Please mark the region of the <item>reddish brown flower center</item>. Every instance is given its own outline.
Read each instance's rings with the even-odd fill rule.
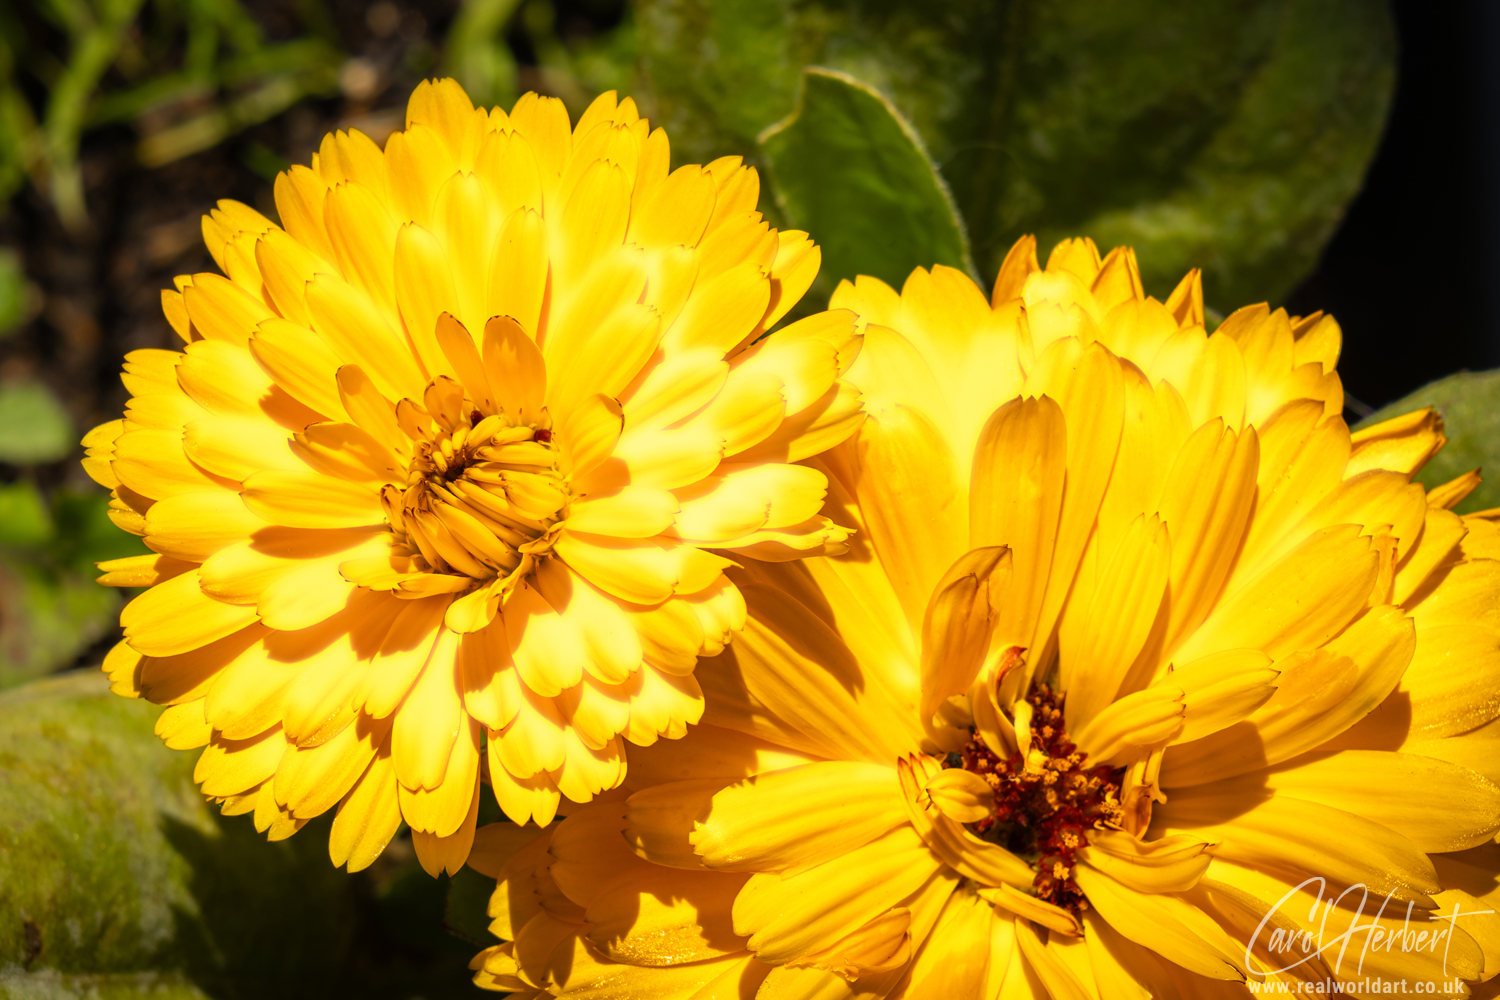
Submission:
[[[1120,787],[1125,769],[1101,765],[1086,767],[1086,756],[1069,739],[1063,725],[1063,699],[1043,684],[1026,699],[1033,707],[1031,746],[1024,758],[1019,751],[1000,759],[976,734],[960,754],[950,755],[949,766],[960,766],[982,777],[994,789],[995,807],[992,815],[970,826],[974,832],[1030,861],[1037,871],[1034,883],[1037,897],[1078,914],[1088,903],[1072,877],[1078,850],[1086,845],[1089,829],[1117,828],[1121,822]]]

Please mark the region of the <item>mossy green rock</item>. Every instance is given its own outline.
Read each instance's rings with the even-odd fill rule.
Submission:
[[[244,817],[226,820],[210,809],[190,782],[195,755],[166,749],[150,732],[159,708],[110,694],[102,675],[88,671],[65,674],[0,693],[0,995],[9,998],[88,996],[232,997],[329,995],[356,924],[349,877],[333,868],[326,857],[326,830],[309,830],[284,843],[267,844]]]
[[[7,1000],[211,1000],[183,974],[135,973],[69,975],[47,968],[31,972],[14,966],[0,968],[0,998]]]

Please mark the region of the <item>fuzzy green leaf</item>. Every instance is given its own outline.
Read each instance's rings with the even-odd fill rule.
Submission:
[[[973,272],[964,227],[946,187],[927,154],[919,136],[882,95],[844,73],[812,67],[805,72],[803,97],[793,115],[763,132],[759,144],[772,173],[779,205],[788,225],[814,233],[822,246],[823,265],[820,277],[830,292],[839,280],[866,273],[899,288],[913,267],[943,264]]]
[[[636,0],[642,57],[660,123],[667,127],[679,162],[738,152],[760,163],[755,135],[794,110],[802,67],[815,64],[844,70],[887,95],[923,137],[965,218],[981,274],[989,281],[1017,236],[1036,231],[1044,251],[1064,235],[1091,235],[1102,245],[1133,244],[1139,253],[1148,291],[1162,297],[1190,267],[1204,267],[1207,300],[1224,308],[1283,296],[1310,270],[1359,186],[1381,131],[1394,83],[1394,31],[1386,0],[1245,0],[1239,3],[1182,5],[1164,0],[959,0],[939,5],[904,0]],[[834,234],[813,232],[825,244]]]

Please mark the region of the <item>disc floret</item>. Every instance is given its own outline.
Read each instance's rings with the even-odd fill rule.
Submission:
[[[1070,740],[1064,726],[1063,696],[1040,684],[1026,699],[1033,709],[1029,743],[1002,759],[976,734],[949,763],[981,776],[994,790],[994,812],[971,826],[974,832],[1028,860],[1036,870],[1034,886],[1038,898],[1078,914],[1089,905],[1073,879],[1077,852],[1087,845],[1089,830],[1118,829],[1123,816],[1119,798],[1124,769],[1103,765],[1087,766],[1087,756]]]
[[[501,407],[480,407],[453,380],[440,376],[429,384],[422,403],[405,398],[395,407],[398,424],[412,443],[405,485],[389,484],[382,491],[382,504],[398,546],[411,561],[412,570],[461,577],[464,590],[483,585],[507,590],[534,568],[535,560],[549,551],[572,498],[546,408],[533,415],[508,413]]]

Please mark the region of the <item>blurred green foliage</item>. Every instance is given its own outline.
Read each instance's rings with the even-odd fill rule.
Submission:
[[[469,0],[461,8],[450,29],[445,49],[444,70],[460,81],[476,105],[509,107],[517,95],[517,66],[504,35],[519,0]]]
[[[24,476],[0,487],[0,689],[67,666],[114,627],[121,594],[96,585],[93,562],[146,552],[139,539],[122,533],[107,519],[106,497],[98,490],[60,489],[45,497],[31,478]],[[78,436],[72,421],[53,393],[39,380],[0,383],[0,463],[23,467],[52,462],[72,455]],[[26,315],[29,292],[12,252],[0,253],[0,337],[10,333]]]
[[[0,689],[70,666],[80,654],[113,630],[122,598],[119,591],[97,585],[93,562],[148,552],[137,537],[120,532],[106,517],[105,497],[94,491],[60,490],[47,500],[27,478],[0,487]]]
[[[621,24],[601,33],[580,35],[567,32],[557,19],[557,7],[549,0],[463,0],[443,44],[442,70],[458,79],[476,104],[510,107],[523,89],[540,89],[562,99],[576,118],[600,92],[614,90],[643,99],[636,70],[637,34],[628,10]],[[513,42],[520,42],[534,62],[524,87]],[[607,8],[614,5],[606,0],[596,6]]]
[[[150,0],[76,0],[28,0],[22,5],[0,7],[0,201],[10,197],[28,177],[48,194],[63,223],[76,230],[87,222],[78,154],[84,129],[115,122],[132,122],[141,135],[138,153],[142,164],[155,167],[209,147],[241,129],[273,117],[307,96],[336,93],[343,52],[317,33],[278,43],[267,42],[259,24],[237,0]],[[316,28],[328,22],[314,2],[304,19]],[[47,97],[35,110],[25,94],[39,88]]]
[[[1137,246],[1150,289],[1162,294],[1190,267],[1203,266],[1209,301],[1222,305],[1282,297],[1309,270],[1355,191],[1380,133],[1393,86],[1394,41],[1385,0],[1247,0],[1182,8],[1165,0],[1077,0],[1041,5],[1018,0],[961,0],[941,6],[890,0],[635,0],[632,15],[614,30],[578,39],[563,31],[548,0],[464,0],[450,28],[439,63],[483,103],[510,103],[521,85],[514,42],[526,48],[542,87],[563,97],[575,113],[603,88],[630,91],[670,130],[679,159],[701,161],[732,151],[767,164],[756,137],[796,109],[805,66],[838,68],[888,97],[925,140],[968,226],[980,275],[989,277],[1016,236],[1035,231],[1045,246],[1074,232]],[[32,21],[44,20],[62,41],[50,50],[25,32],[15,11],[0,17],[0,197],[31,175],[73,226],[84,219],[76,146],[85,127],[131,121],[141,133],[139,159],[150,167],[199,151],[312,95],[334,94],[345,58],[319,0],[303,1],[304,35],[272,44],[237,0],[27,0]],[[793,194],[776,191],[785,223],[812,228]],[[44,85],[48,98],[36,109],[23,97],[23,77]],[[783,165],[781,187],[799,183]]]
[[[950,185],[969,228],[980,273],[990,281],[1015,238],[1034,231],[1045,249],[1066,235],[1089,234],[1105,248],[1127,242],[1138,250],[1148,290],[1163,297],[1189,268],[1203,266],[1207,300],[1222,307],[1284,297],[1311,268],[1360,184],[1383,126],[1394,83],[1394,26],[1385,0],[1260,0],[1184,5],[1164,0],[959,0],[939,5],[889,0],[636,0],[643,65],[662,120],[684,162],[734,151],[759,161],[758,134],[794,110],[803,67],[815,64],[842,70],[885,93],[918,130]],[[801,227],[807,220],[792,211],[785,221]]]
[[[0,340],[9,335],[27,318],[30,294],[26,277],[18,253],[8,248],[0,247]]]
[[[140,137],[136,153],[143,167],[157,167],[208,148],[307,99],[337,95],[349,59],[324,0],[301,0],[295,5],[303,24],[303,34],[283,41],[268,41],[259,23],[239,0],[27,0],[15,5],[0,5],[0,206],[29,179],[46,194],[69,229],[79,230],[87,221],[78,149],[85,130],[118,122],[133,125]],[[544,87],[562,96],[577,114],[598,91],[627,88],[632,79],[634,36],[628,25],[599,39],[560,39],[550,0],[462,0],[434,69],[456,76],[479,103],[509,105],[518,95],[517,63],[507,36],[516,24],[536,59]],[[267,175],[285,167],[269,149],[251,148],[252,169]]]
[[[0,382],[0,462],[25,465],[55,461],[69,454],[76,442],[76,432],[66,410],[47,387],[36,381]]]
[[[445,882],[428,878],[412,860],[388,865],[380,878],[352,878],[328,864],[327,817],[283,843],[267,844],[245,817],[226,819],[205,803],[190,781],[195,755],[167,749],[149,734],[156,707],[111,695],[102,674],[88,670],[42,681],[0,695],[0,915],[0,998],[204,998],[224,1000],[358,996],[381,1000],[422,996],[430,1000],[473,995],[466,963],[475,946],[443,930],[445,905],[467,926],[484,917],[471,885],[484,882],[474,872],[448,904]]]

